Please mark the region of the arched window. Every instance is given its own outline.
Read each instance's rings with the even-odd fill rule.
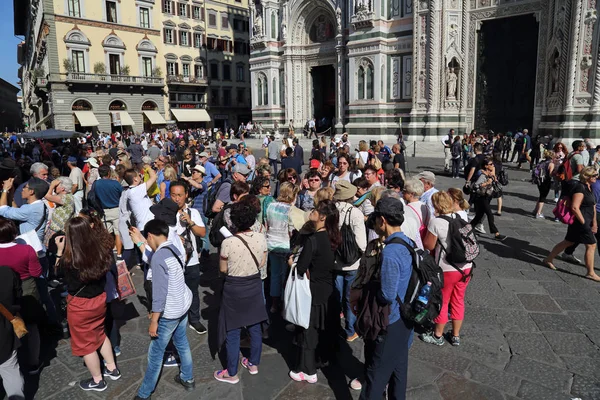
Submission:
[[[264,77],[263,75],[264,85],[264,93],[263,91],[264,98],[263,105],[267,105],[269,104],[268,99],[269,92],[268,89],[268,80],[265,75]]]
[[[277,104],[277,82],[276,78],[273,78],[272,83],[272,102],[274,105]]]
[[[359,100],[374,99],[374,68],[371,62],[367,59],[363,59],[360,63],[357,73],[358,73],[357,86],[357,92]]]
[[[263,83],[261,78],[260,76],[256,79],[258,80],[257,84],[258,88],[257,90],[258,96],[258,106],[263,105]]]

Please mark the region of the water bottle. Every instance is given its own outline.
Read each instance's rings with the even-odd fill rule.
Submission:
[[[431,282],[427,282],[427,284],[422,287],[417,298],[417,300],[414,305],[414,310],[417,315],[415,317],[415,322],[420,323],[428,313],[427,307],[431,290]]]
[[[70,333],[68,323],[66,318],[64,318],[61,322],[62,335],[63,339],[69,339],[70,337]]]

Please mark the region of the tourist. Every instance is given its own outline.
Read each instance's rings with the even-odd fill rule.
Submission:
[[[185,284],[183,255],[178,249],[168,238],[170,229],[166,222],[156,219],[147,222],[144,229],[145,240],[137,228],[131,228],[131,235],[134,242],[144,242],[153,252],[150,261],[152,273],[152,299],[150,321],[148,332],[151,338],[148,354],[148,364],[144,378],[135,398],[136,400],[149,399],[157,384],[162,367],[164,354],[168,343],[172,340],[179,356],[181,365],[180,373],[175,375],[174,381],[188,391],[195,389],[195,383],[193,373],[193,361],[186,331],[188,320],[187,312],[192,302],[192,293]]]
[[[330,185],[335,189],[335,184],[341,180],[344,180],[350,183],[354,182],[354,178],[355,179],[361,176],[361,171],[356,172],[350,171],[351,161],[350,156],[345,154],[340,154],[338,157],[338,168],[336,173],[331,175],[330,181]]]
[[[281,166],[282,170],[292,169],[295,170],[298,175],[301,175],[302,163],[300,159],[294,155],[294,149],[291,147],[287,147],[285,150],[285,157],[282,157],[281,162]]]
[[[19,340],[14,331],[13,324],[6,318],[2,317],[0,320],[0,377],[2,381],[5,396],[11,400],[20,400],[25,399],[24,390],[24,381],[20,371],[17,354],[17,350],[19,346]],[[19,316],[20,306],[21,302],[19,289],[20,285],[19,278],[10,267],[0,266],[0,304],[4,306],[12,315]]]
[[[85,162],[89,167],[87,174],[85,193],[86,197],[87,196],[93,185],[100,178],[98,169],[99,165],[96,159],[92,157],[85,160]]]
[[[434,214],[434,209],[431,200],[432,195],[439,191],[434,187],[435,185],[436,178],[433,172],[427,171],[423,171],[417,175],[417,179],[418,179],[423,183],[424,191],[419,200],[428,207],[429,211],[428,215],[433,216]]]
[[[217,213],[221,211],[225,205],[231,202],[231,197],[230,192],[232,183],[237,181],[238,182],[246,182],[248,176],[251,172],[247,165],[243,164],[236,164],[232,169],[232,174],[231,179],[228,178],[223,181],[218,190],[215,201],[212,208],[212,213]],[[205,210],[205,214],[209,212],[208,210]]]
[[[312,147],[310,159],[313,160],[323,161],[323,155],[321,149],[321,145],[318,139],[314,139],[312,142]]]
[[[219,269],[225,276],[219,316],[219,348],[225,343],[224,351],[226,359],[226,369],[215,371],[214,376],[217,380],[233,384],[239,383],[238,370],[241,328],[245,327],[250,337],[250,353],[248,358],[242,358],[241,365],[248,370],[251,375],[257,374],[261,356],[262,346],[262,334],[261,323],[268,318],[264,305],[263,289],[261,276],[266,273],[267,245],[264,235],[252,231],[251,227],[255,224],[258,210],[247,201],[235,203],[231,208],[231,220],[237,229],[237,233],[223,241],[220,251]]]
[[[367,237],[364,216],[360,210],[353,206],[354,198],[357,192],[357,187],[344,180],[340,180],[336,186],[333,199],[339,212],[339,230],[345,224],[350,226],[360,255],[365,250],[367,243]],[[345,334],[347,342],[352,342],[358,338],[354,328],[356,317],[352,311],[350,305],[350,289],[356,275],[360,262],[360,258],[356,260],[343,260],[337,255],[335,263],[335,278],[336,294],[340,303],[345,319]]]
[[[105,164],[99,167],[99,173],[100,179],[94,183],[94,192],[99,203],[104,213],[103,222],[108,232],[115,235],[115,243],[118,256],[122,254],[122,243],[118,228],[119,220],[119,203],[123,188],[121,184],[111,178],[111,168]]]
[[[467,211],[470,207],[469,203],[465,200],[463,192],[459,189],[455,188],[451,188],[446,191],[452,198],[454,203],[454,207],[453,212],[463,219],[465,222],[469,222],[468,219],[468,215]]]
[[[170,184],[177,180],[177,173],[174,167],[170,165],[165,165],[163,173],[163,180],[159,186],[160,191],[159,198],[161,200],[165,198],[170,198]],[[188,176],[184,174],[181,177],[189,179],[191,178],[192,174]]]
[[[305,381],[309,383],[316,383],[318,365],[324,365],[335,355],[336,339],[336,333],[339,328],[339,304],[334,293],[333,280],[335,252],[340,244],[341,240],[339,228],[339,213],[333,201],[326,200],[319,203],[310,214],[309,221],[306,226],[306,232],[301,233],[297,242],[302,247],[295,262],[294,256],[290,256],[288,263],[292,268],[294,264],[299,277],[308,274],[310,281],[311,301],[310,320],[308,328],[296,327],[294,343],[298,348],[295,366],[288,374],[294,381]]]
[[[14,243],[18,233],[15,223],[11,220],[0,217],[0,257],[3,266],[11,268],[20,278],[19,290],[21,294],[20,303],[21,308],[20,313],[26,325],[28,333],[22,340],[27,355],[26,360],[27,371],[31,375],[38,373],[40,368],[40,334],[38,326],[44,322],[46,314],[42,306],[37,282],[43,274],[42,269],[35,250],[30,245]]]
[[[257,176],[252,183],[252,186],[250,190],[250,193],[258,198],[260,202],[260,210],[257,216],[257,219],[263,226],[266,225],[266,211],[268,207],[275,199],[271,195],[271,186],[269,177],[261,176]]]
[[[189,194],[188,187],[185,182],[176,180],[171,183],[170,188],[170,198],[178,205],[178,216],[176,226],[176,232],[179,236],[184,244],[184,249],[189,253],[182,256],[182,260],[185,265],[185,272],[184,274],[185,282],[192,294],[192,302],[188,312],[189,322],[190,328],[199,334],[205,334],[207,330],[200,320],[200,299],[198,291],[200,283],[200,258],[201,248],[199,252],[197,238],[203,238],[206,234],[206,229],[199,211],[188,206],[186,202]]]
[[[106,230],[104,236],[98,237],[98,231],[93,230],[89,223],[83,217],[73,217],[65,226],[65,236],[60,236],[55,239],[57,246],[56,265],[63,272],[69,296],[67,298],[67,319],[71,336],[71,347],[73,355],[82,357],[92,377],[79,381],[79,387],[86,391],[103,391],[108,387],[103,377],[115,380],[120,379],[121,374],[116,365],[111,342],[105,334],[106,297],[105,288],[106,275],[113,261],[113,254],[114,240]],[[101,368],[98,350],[105,361],[105,366]]]
[[[459,176],[460,164],[462,152],[461,145],[461,141],[460,136],[454,136],[454,140],[450,149],[450,152],[452,160],[452,177],[458,180]]]
[[[371,201],[371,196],[370,185],[365,177],[361,176],[360,178],[356,178],[353,182],[353,185],[357,187],[357,191],[353,205],[359,209],[364,215],[365,221],[368,217],[373,211],[374,207]]]
[[[321,176],[319,174],[316,170],[311,170],[306,173],[305,178],[307,182],[307,187],[301,190],[299,194],[297,199],[296,206],[306,212],[311,211],[314,207],[314,197],[318,190],[321,188],[322,182]]]
[[[421,239],[425,237],[427,230],[426,230],[432,215],[428,206],[420,200],[424,191],[424,185],[422,181],[414,178],[406,181],[402,195],[406,205],[404,212],[405,219],[414,219],[418,225]]]
[[[370,185],[369,190],[371,190],[377,186],[381,186],[381,182],[379,178],[380,171],[377,167],[371,164],[367,164],[363,169],[363,173],[365,177]],[[378,159],[375,157],[374,156],[373,160],[377,160],[373,162],[378,162]]]
[[[41,162],[37,162],[32,164],[29,170],[31,177],[38,178],[46,181],[48,180],[49,170],[47,165]],[[21,207],[24,203],[21,195],[23,187],[28,183],[25,181],[18,186],[15,190],[13,198],[13,202],[16,207]],[[69,187],[69,192],[71,191],[71,187]]]
[[[538,201],[534,213],[536,218],[541,219],[546,219],[542,212],[544,203],[552,187],[552,180],[555,165],[554,160],[555,156],[553,151],[545,150],[543,156],[543,160],[541,161],[541,165],[535,167],[536,171],[540,170],[540,176],[538,177],[537,186],[539,194]]]
[[[450,165],[452,157],[451,151],[453,142],[454,134],[454,129],[449,129],[449,133],[442,137],[441,142],[443,146],[444,152],[444,172],[450,172]]]
[[[133,169],[127,170],[124,175],[124,179],[130,189],[123,193],[126,195],[126,203],[128,208],[131,212],[131,224],[141,230],[143,230],[143,228],[147,222],[154,218],[150,208],[152,206],[152,202],[147,192],[151,186],[155,184],[157,177],[153,169],[148,166],[145,168],[150,178],[144,183],[139,173]]]
[[[358,167],[361,169],[368,163],[369,151],[368,153],[369,148],[367,142],[363,140],[362,139],[359,143],[359,147],[355,157],[357,162]]]
[[[329,187],[326,187],[319,189],[316,193],[314,197],[314,203],[315,207],[316,207],[318,203],[324,200],[333,200],[333,196],[335,192],[334,188]]]
[[[279,146],[275,140],[275,136],[271,135],[269,138],[270,142],[267,148],[268,152],[269,164],[273,168],[273,172],[274,176],[277,176],[277,172],[278,170],[277,166],[280,150]],[[290,131],[290,134],[293,138],[293,127]],[[291,119],[290,124],[291,126]]]
[[[404,173],[406,170],[406,164],[404,152],[400,144],[397,143],[392,146],[392,152],[394,155],[392,160],[394,167],[394,168],[402,170]]]
[[[453,212],[455,208],[453,199],[447,192],[438,192],[431,197],[437,217],[433,218],[429,223],[427,234],[423,242],[425,249],[432,252],[443,272],[442,303],[441,310],[438,317],[434,320],[435,326],[433,331],[420,335],[422,341],[440,346],[444,344],[444,330],[449,314],[452,322],[452,330],[448,337],[449,342],[454,346],[460,346],[460,332],[464,318],[465,301],[464,300],[467,287],[470,279],[472,263],[453,264],[446,259],[447,251],[450,247],[452,239],[449,234],[450,221],[455,218],[462,218]]]
[[[256,166],[256,160],[252,150],[250,147],[246,147],[243,151],[243,155],[246,161],[249,168],[254,171],[254,170]]]
[[[365,385],[363,385],[360,397],[361,400],[375,399],[381,397],[387,386],[388,398],[393,399],[406,399],[406,394],[409,344],[412,337],[412,331],[403,321],[400,314],[400,305],[397,299],[404,299],[412,271],[412,257],[409,251],[403,244],[389,242],[395,238],[400,238],[410,245],[412,241],[400,231],[404,218],[403,205],[401,200],[391,197],[385,197],[378,202],[372,215],[375,229],[380,236],[385,237],[386,247],[382,250],[381,273],[381,287],[380,298],[390,305],[389,323],[386,329],[386,334],[378,336],[374,341],[366,340],[364,345],[365,365]]]
[[[496,240],[502,241],[506,239],[506,236],[500,234],[494,222],[494,216],[491,210],[490,203],[494,193],[495,189],[499,184],[496,179],[494,164],[492,159],[488,157],[484,159],[483,166],[472,186],[473,195],[474,195],[475,216],[471,222],[471,224],[477,232],[484,234],[485,232],[478,226],[482,221],[483,217],[487,216],[490,231]]]
[[[206,152],[201,152],[199,155],[200,164],[201,163],[205,170],[204,182],[206,183],[208,187],[212,186],[221,179],[221,175],[216,167],[213,163],[209,161],[209,154]]]
[[[280,308],[280,299],[283,294],[283,283],[285,278],[288,252],[290,252],[290,239],[293,227],[290,223],[290,212],[292,204],[296,201],[298,191],[298,187],[290,182],[282,182],[279,194],[277,201],[271,203],[267,209],[266,215],[267,227],[267,233],[266,237],[269,254],[269,260],[271,268],[270,283],[270,295],[272,299],[271,313],[277,313]]]
[[[75,206],[75,212],[78,213],[83,206],[83,201],[84,179],[83,173],[80,168],[77,167],[77,159],[74,157],[69,157],[67,161],[67,165],[70,170],[69,177],[73,183],[72,192],[74,196]]]
[[[318,170],[320,177],[321,175],[322,181],[322,187],[326,187],[330,186],[330,179],[331,181],[330,175],[335,171],[335,167],[332,161],[327,161],[323,162]]]
[[[580,172],[579,183],[575,180],[570,181],[570,186],[569,191],[571,199],[571,211],[575,217],[574,222],[568,226],[566,235],[564,240],[557,244],[543,261],[544,265],[554,270],[556,269],[553,263],[554,258],[562,251],[571,246],[578,244],[585,244],[585,263],[587,270],[586,278],[596,281],[600,281],[600,276],[597,275],[594,269],[594,254],[596,247],[596,240],[595,235],[598,231],[598,227],[596,217],[596,199],[592,191],[591,186],[597,181],[598,173],[593,167],[586,167]]]
[[[55,204],[54,209],[45,229],[45,234],[43,243],[46,248],[52,245],[51,240],[54,235],[59,232],[64,232],[66,222],[75,215],[75,210],[74,197],[71,192],[72,182],[68,177],[61,176],[51,182],[47,193],[44,197],[44,199]]]

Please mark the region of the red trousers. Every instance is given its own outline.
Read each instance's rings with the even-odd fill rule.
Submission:
[[[433,321],[437,324],[444,324],[448,322],[448,309],[450,304],[451,316],[450,316],[452,320],[464,320],[464,299],[466,291],[470,278],[468,278],[466,282],[461,281],[463,276],[460,272],[456,271],[451,272],[444,272],[444,286],[442,289],[442,305],[440,315]],[[470,273],[470,269],[462,271],[467,275]]]

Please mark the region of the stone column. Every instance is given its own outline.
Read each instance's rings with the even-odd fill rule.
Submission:
[[[335,126],[337,133],[342,132],[344,126],[343,121],[344,117],[345,89],[344,83],[346,78],[345,75],[345,63],[346,59],[345,54],[345,48],[343,45],[342,34],[338,32],[337,39],[338,43],[336,47],[337,59],[337,66],[333,65],[336,71],[336,122]]]
[[[583,5],[582,0],[575,0],[573,3],[573,10],[570,29],[570,35],[571,51],[569,55],[567,79],[566,81],[567,89],[566,91],[565,112],[569,112],[573,111],[578,63],[578,57],[580,46],[580,41],[581,17]]]

